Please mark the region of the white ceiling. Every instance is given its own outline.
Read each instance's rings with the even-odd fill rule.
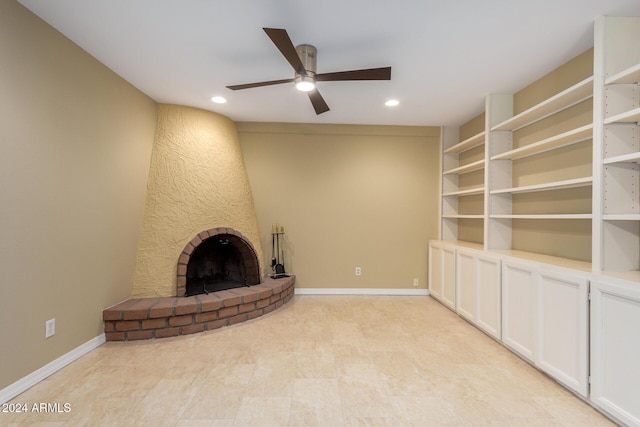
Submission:
[[[24,5],[143,92],[158,102],[188,105],[218,112],[238,121],[374,124],[403,125],[453,125],[462,123],[482,112],[485,94],[515,92],[593,45],[593,20],[600,15],[640,16],[639,0],[253,0],[18,0]],[[295,45],[306,43],[318,47],[318,73],[392,65],[392,80],[384,82],[320,82],[317,87],[332,110],[317,117],[307,97],[289,84],[235,91],[225,89],[227,85],[293,77],[293,70],[263,31],[263,27],[286,28]],[[220,106],[209,101],[214,94],[226,97],[229,102]],[[384,100],[398,98],[400,105],[394,108],[384,107]]]

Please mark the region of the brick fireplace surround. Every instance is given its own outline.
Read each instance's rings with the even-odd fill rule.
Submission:
[[[176,297],[133,298],[103,310],[104,329],[107,341],[127,341],[169,337],[207,331],[253,319],[273,311],[288,302],[294,296],[295,276],[276,279],[268,278],[260,282],[258,261],[254,245],[239,232],[232,228],[220,227],[206,230],[196,235],[185,247],[178,259]],[[237,244],[245,266],[248,286],[185,297],[187,266],[191,256],[199,245],[208,239],[220,235],[226,235]]]
[[[104,310],[103,317],[107,341],[125,341],[169,337],[207,331],[253,319],[273,311],[288,302],[294,295],[295,275],[290,277],[275,279],[267,278],[261,284],[187,297],[163,297],[130,299]]]
[[[203,231],[196,235],[185,247],[179,257],[177,268],[177,296],[184,296],[186,292],[187,277],[187,268],[191,256],[201,243],[212,237],[223,235],[228,235],[240,244],[236,246],[239,250],[245,265],[246,280],[249,285],[254,285],[260,283],[260,271],[256,251],[252,243],[241,233],[233,228],[225,227],[218,227]]]

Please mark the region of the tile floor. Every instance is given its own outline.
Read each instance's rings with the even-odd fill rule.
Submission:
[[[70,404],[70,413],[0,414],[0,425],[95,426],[212,426],[219,427],[282,426],[305,427],[323,426],[376,427],[421,426],[602,426],[614,424],[564,389],[429,297],[375,296],[296,296],[289,304],[277,311],[249,322],[201,334],[141,342],[106,343],[11,401],[31,404],[35,402]]]

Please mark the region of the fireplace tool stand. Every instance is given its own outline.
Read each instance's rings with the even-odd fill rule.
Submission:
[[[272,258],[271,260],[272,278],[277,278],[290,277],[285,273],[284,256],[284,227],[274,223],[272,226]],[[282,240],[282,246],[280,245]]]

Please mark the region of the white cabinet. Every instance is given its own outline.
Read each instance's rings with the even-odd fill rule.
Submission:
[[[485,255],[479,255],[476,259],[477,282],[476,283],[476,299],[477,313],[476,324],[483,330],[497,339],[501,339],[501,263],[499,258]]]
[[[481,329],[499,340],[501,336],[501,324],[500,301],[501,290],[500,279],[500,259],[486,254],[481,251],[458,249],[456,261],[456,311],[463,317],[472,322]]]
[[[429,274],[429,282],[428,284],[429,294],[437,300],[441,300],[442,286],[442,279],[443,270],[442,261],[442,248],[435,243],[431,242],[429,245],[429,258],[428,262]]]
[[[621,281],[606,278],[598,278],[591,284],[591,399],[593,403],[630,426],[640,426],[640,283]]]
[[[441,301],[448,307],[453,309],[455,306],[455,249],[451,247],[444,247],[442,250],[443,273]]]
[[[589,282],[586,278],[575,275],[541,269],[538,276],[538,298],[537,323],[538,343],[536,364],[542,369],[569,388],[586,397],[588,396],[588,292]]]
[[[455,308],[455,248],[433,240],[429,246],[429,290],[431,295],[450,308]]]
[[[502,332],[504,344],[571,389],[584,396],[588,397],[588,297],[589,281],[585,273],[571,270],[557,269],[553,266],[520,260],[503,260],[502,295]]]
[[[430,289],[433,296],[483,331],[501,341],[507,347],[547,373],[568,388],[585,397],[589,396],[589,293],[591,273],[584,263],[567,261],[558,258],[527,254],[516,251],[487,251],[465,244],[434,241],[430,243]],[[638,338],[634,348],[634,356],[640,361],[640,333],[635,333]],[[635,301],[637,310],[635,324],[640,324],[640,295]],[[640,384],[640,368],[633,380]],[[623,332],[630,337],[631,330]],[[636,390],[640,397],[640,385]],[[640,293],[640,284],[636,290]]]
[[[536,323],[537,294],[534,265],[515,261],[509,259],[502,262],[502,337],[504,344],[531,362],[535,362]]]
[[[473,253],[462,250],[458,250],[456,260],[456,275],[455,279],[456,287],[456,312],[468,320],[473,322],[476,318],[476,270],[475,263],[476,257]]]

